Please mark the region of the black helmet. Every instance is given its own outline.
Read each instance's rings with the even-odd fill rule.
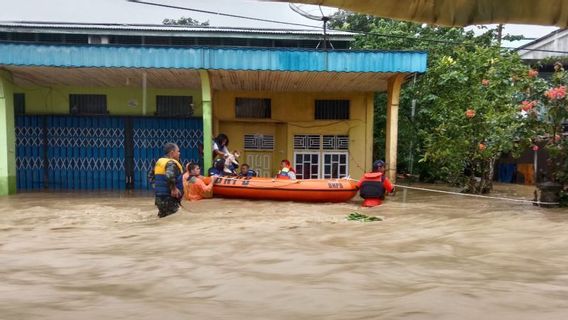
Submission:
[[[373,171],[379,171],[377,170],[381,167],[384,167],[385,166],[385,162],[381,160],[377,160],[373,162]]]
[[[219,170],[222,170],[224,168],[225,164],[225,160],[221,158],[217,158],[214,162],[213,166]]]

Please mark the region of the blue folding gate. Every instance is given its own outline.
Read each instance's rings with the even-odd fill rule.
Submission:
[[[198,149],[203,137],[202,123],[201,119],[134,118],[133,121],[133,155],[134,163],[133,178],[132,180],[134,189],[150,189],[151,187],[148,182],[147,175],[148,171],[152,168],[154,161],[163,155],[163,147],[166,142],[171,142],[176,143],[180,148],[182,164],[190,161],[195,162],[199,161],[200,157]]]
[[[147,174],[155,160],[162,155],[162,147],[167,142],[175,142],[180,146],[182,158],[191,161],[199,161],[198,147],[202,139],[202,120],[195,118],[182,119],[119,117],[53,116],[16,116],[16,129],[17,189],[22,190],[104,190],[149,189]]]

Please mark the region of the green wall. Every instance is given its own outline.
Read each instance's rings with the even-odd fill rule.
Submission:
[[[105,94],[107,97],[107,107],[110,115],[142,115],[143,103],[143,93],[141,88],[124,87],[119,88],[56,87],[14,87],[14,93],[25,93],[26,114],[69,114],[69,94]],[[147,116],[153,116],[156,109],[156,95],[163,95],[181,96],[188,95],[193,97],[194,111],[194,116],[200,117],[202,112],[201,89],[163,89],[147,88]],[[134,107],[129,106],[129,101],[135,101],[137,105]]]

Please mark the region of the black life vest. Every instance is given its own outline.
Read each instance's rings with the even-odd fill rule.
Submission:
[[[381,176],[380,180],[370,180],[364,181],[361,185],[360,191],[360,195],[363,199],[372,198],[378,198],[384,200],[385,196],[384,177],[385,176]]]

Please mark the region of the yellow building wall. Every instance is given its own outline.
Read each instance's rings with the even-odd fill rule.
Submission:
[[[349,173],[352,177],[357,178],[370,168],[372,161],[373,103],[373,93],[299,93],[260,92],[215,92],[213,99],[213,113],[214,121],[219,123],[213,134],[223,133],[228,134],[230,141],[230,149],[244,150],[244,134],[271,134],[275,136],[275,148],[273,154],[273,175],[278,170],[280,160],[287,159],[294,163],[294,154],[293,141],[294,135],[310,134],[329,135],[349,135]],[[235,119],[235,101],[236,97],[259,98],[270,98],[272,119]],[[350,120],[314,120],[316,99],[350,99]]]
[[[139,116],[143,115],[143,93],[141,88],[126,87],[120,88],[99,88],[77,87],[14,87],[14,93],[25,93],[26,114],[69,114],[69,94],[103,94],[107,96],[107,108],[110,115],[116,115]],[[193,96],[194,116],[200,117],[202,115],[201,90],[179,89],[163,89],[147,88],[147,110],[146,115],[153,116],[156,110],[156,95],[185,96]],[[129,106],[129,102],[135,102],[135,107]]]

